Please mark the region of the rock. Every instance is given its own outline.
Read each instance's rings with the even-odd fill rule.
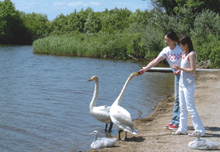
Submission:
[[[198,68],[206,69],[210,68],[211,62],[210,64],[210,60],[206,60],[208,61],[203,61],[199,62],[196,66]]]

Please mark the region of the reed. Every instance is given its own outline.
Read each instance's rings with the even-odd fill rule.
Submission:
[[[39,54],[51,54],[55,55],[74,56],[88,57],[107,58],[125,59],[129,58],[129,55],[135,56],[135,55],[140,47],[138,46],[140,42],[141,37],[141,34],[133,33],[134,34],[126,33],[115,34],[109,33],[92,33],[88,34],[76,33],[68,33],[70,34],[59,35],[55,35],[40,39],[34,41],[33,43],[33,47],[34,53]]]

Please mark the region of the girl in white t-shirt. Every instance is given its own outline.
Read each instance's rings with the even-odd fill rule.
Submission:
[[[175,91],[174,89],[175,99],[173,113],[173,117],[170,122],[166,125],[167,128],[172,129],[178,129],[179,123],[179,114],[180,116],[179,107],[179,81],[180,75],[178,71],[177,72],[172,68],[173,64],[179,65],[180,67],[181,59],[183,52],[177,43],[178,43],[179,39],[176,33],[172,30],[170,30],[164,34],[164,40],[167,46],[160,52],[160,54],[145,67],[143,67],[139,72],[141,76],[144,72],[146,72],[154,66],[155,66],[161,61],[165,59],[167,60],[171,68],[175,75],[175,86],[174,84]]]
[[[181,72],[179,84],[179,89],[180,109],[180,124],[178,130],[173,134],[176,135],[182,135],[187,134],[187,113],[189,112],[190,116],[191,115],[193,126],[195,130],[192,134],[188,134],[191,136],[198,136],[199,134],[204,137],[205,133],[205,130],[202,122],[195,107],[194,97],[195,89],[195,81],[194,76],[196,69],[196,53],[194,52],[193,45],[191,39],[187,36],[183,36],[180,40],[179,45],[184,52],[184,53],[182,57],[181,66],[176,65],[172,65],[175,70],[181,70]]]

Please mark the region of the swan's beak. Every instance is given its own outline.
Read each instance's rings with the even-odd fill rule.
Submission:
[[[140,72],[136,72],[135,74],[136,76],[140,75]]]
[[[89,80],[87,81],[93,81],[94,79],[94,77],[93,77]]]

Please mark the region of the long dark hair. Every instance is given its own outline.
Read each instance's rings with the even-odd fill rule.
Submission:
[[[189,53],[194,50],[192,42],[190,38],[191,37],[186,36],[182,36],[179,41],[179,44],[186,45],[184,44],[188,44],[189,52]]]
[[[165,37],[165,35],[170,39],[173,41],[177,42],[178,44],[179,42],[179,38],[175,32],[171,29],[172,30],[167,31],[164,35]]]

